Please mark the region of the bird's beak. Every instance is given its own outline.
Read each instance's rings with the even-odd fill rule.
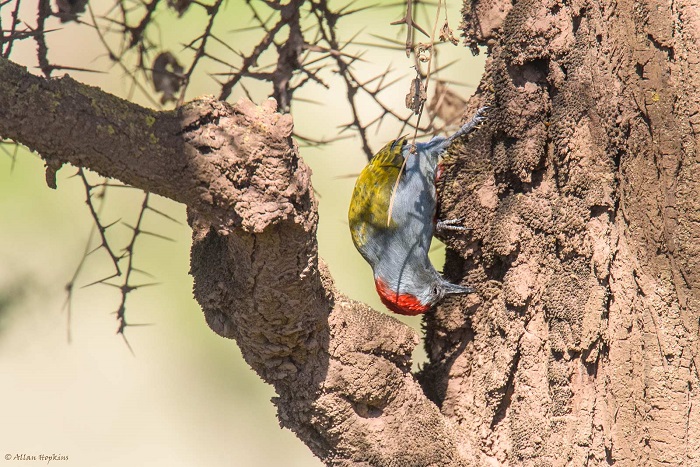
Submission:
[[[473,293],[476,291],[473,288],[455,284],[445,281],[443,283],[443,288],[445,295],[451,295],[462,294]]]

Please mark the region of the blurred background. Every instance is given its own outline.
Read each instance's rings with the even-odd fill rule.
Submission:
[[[141,234],[135,244],[135,266],[153,276],[135,275],[136,283],[158,283],[130,293],[126,302],[128,323],[148,325],[128,327],[125,333],[133,353],[118,334],[114,312],[121,297],[116,289],[104,284],[82,287],[111,274],[111,261],[102,249],[88,255],[78,277],[68,310],[66,288],[86,251],[98,245],[83,185],[72,166],[59,171],[57,191],[46,186],[42,159],[25,149],[3,146],[0,154],[0,414],[0,465],[35,465],[41,462],[4,461],[6,454],[69,456],[67,461],[52,461],[57,466],[309,466],[322,465],[291,432],[280,428],[270,399],[275,393],[244,363],[235,344],[210,332],[192,295],[192,278],[188,275],[190,235],[183,205],[152,195],[152,206],[178,222],[150,213],[144,217],[144,228],[167,238]],[[347,209],[355,177],[367,162],[354,132],[343,132],[346,138],[320,146],[300,144],[300,154],[313,171],[313,184],[320,201],[319,247],[341,292],[385,312],[374,291],[371,270],[353,247],[347,227]],[[374,6],[339,20],[338,35],[356,43],[348,50],[363,57],[352,65],[357,76],[369,79],[391,67],[397,83],[381,92],[382,103],[405,112],[404,103],[414,71],[400,44],[405,40],[405,28],[388,25],[403,16],[403,5]],[[94,28],[75,22],[63,24],[51,17],[47,26],[58,29],[46,36],[53,63],[104,71],[100,73],[70,71],[71,77],[147,106],[153,101],[134,91],[123,71],[106,57],[105,48]],[[347,103],[345,85],[330,69],[323,75],[328,88],[311,84],[298,91],[291,110],[298,134],[320,140],[333,140],[352,117]],[[128,242],[144,194],[132,189],[109,189],[100,216],[104,223],[118,222],[107,231],[110,241],[123,246]],[[440,73],[440,79],[453,82],[451,90],[465,100],[473,93],[483,69],[484,54],[474,58],[467,47],[445,44],[439,47],[440,63],[458,62]],[[182,43],[200,34],[208,19],[201,8],[181,17],[163,3],[153,14],[158,25],[156,39],[166,49],[182,51]],[[251,24],[250,11],[243,2],[224,2],[226,20],[216,23],[218,37],[242,52],[255,46],[260,31],[245,29]],[[38,74],[35,42],[28,40],[16,43],[10,58]],[[201,73],[190,83],[185,100],[204,94],[218,94],[220,87],[210,73]],[[373,151],[397,136],[401,124],[388,120],[369,134]],[[460,3],[447,1],[447,18],[458,37]],[[436,5],[424,4],[425,15],[417,19],[432,30]],[[270,95],[270,88],[249,86],[247,91],[258,103]],[[36,17],[35,2],[24,2],[20,15],[25,20]],[[361,107],[364,119],[376,118],[376,105],[368,99]],[[438,246],[431,251],[434,263],[440,270],[445,251]],[[395,39],[400,47],[370,47],[365,44],[392,45],[376,36]],[[414,352],[414,366],[426,359],[422,347]],[[420,318],[397,318],[420,330]],[[10,7],[0,9],[4,26],[9,23]],[[106,1],[102,11],[93,6],[96,18],[109,12]],[[373,2],[352,2],[353,9],[370,6]],[[234,87],[232,103],[246,94]],[[106,36],[107,43],[119,44],[119,35]],[[153,89],[151,82],[143,81],[145,90]],[[330,2],[338,9],[347,2]]]

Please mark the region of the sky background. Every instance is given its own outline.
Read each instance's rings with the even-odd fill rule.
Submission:
[[[53,461],[50,465],[62,467],[146,465],[153,466],[311,466],[322,465],[291,432],[280,428],[271,402],[274,392],[245,364],[235,343],[217,336],[205,324],[202,312],[192,295],[192,278],[188,275],[190,236],[183,205],[153,195],[153,206],[178,220],[178,224],[154,215],[146,217],[146,228],[172,238],[172,242],[143,235],[136,244],[136,266],[152,274],[157,286],[144,288],[128,296],[128,322],[151,324],[126,330],[134,356],[116,333],[116,290],[100,285],[77,290],[73,302],[69,343],[65,288],[81,258],[92,227],[91,216],[85,204],[83,186],[72,167],[64,167],[58,174],[58,191],[47,188],[41,158],[21,149],[14,160],[0,151],[0,420],[0,465],[41,465],[45,462],[4,461],[6,454],[69,456],[67,461]],[[313,185],[320,197],[319,249],[341,292],[385,312],[374,291],[371,270],[352,246],[347,224],[347,209],[355,178],[367,161],[355,136],[319,148],[301,147],[300,154],[313,171]],[[104,74],[71,72],[71,77],[125,98],[130,95],[128,80],[105,57],[105,51],[94,30],[70,22],[49,36],[50,59],[55,63],[105,70]],[[293,104],[292,111],[297,132],[320,139],[332,139],[350,116],[343,83],[328,71],[325,77],[330,89],[310,86],[298,95],[320,101],[323,105]],[[403,51],[372,48],[354,66],[359,76],[369,78],[392,65],[404,79],[382,94],[382,101],[401,110],[411,77],[410,62]],[[340,38],[360,32],[356,42],[376,42],[375,33],[404,40],[402,29],[388,24],[402,16],[398,8],[374,8],[339,21]],[[466,99],[473,93],[483,69],[484,55],[473,57],[465,47],[442,46],[439,61],[460,60],[441,77],[464,84],[452,89]],[[194,11],[182,18],[162,7],[155,16],[160,26],[157,38],[166,50],[181,51],[181,43],[200,32],[206,18]],[[251,49],[260,32],[235,33],[250,23],[242,2],[229,2],[216,34],[243,52]],[[133,225],[143,195],[135,190],[111,190],[102,217],[108,223],[119,219]],[[102,251],[90,256],[76,284],[81,287],[110,273],[110,262]],[[11,58],[36,72],[36,43],[29,41],[17,44]],[[187,99],[218,92],[218,85],[204,72],[190,86]],[[388,122],[371,138],[375,150],[397,134],[397,123]],[[448,1],[448,19],[456,34],[459,23],[458,0]],[[110,239],[124,242],[129,236],[128,228],[119,224],[109,230]],[[25,2],[21,18],[34,21],[36,2]],[[255,87],[251,93],[262,102],[270,90]],[[431,255],[439,270],[444,252],[437,247]],[[419,330],[421,318],[401,318]],[[417,363],[426,359],[421,347],[413,354]],[[149,102],[137,93],[131,99],[143,105]],[[377,109],[366,103],[367,119]],[[235,102],[243,93],[237,90],[229,100]],[[5,26],[10,11],[0,11]],[[62,27],[53,18],[48,27]],[[354,2],[360,6],[378,2]]]

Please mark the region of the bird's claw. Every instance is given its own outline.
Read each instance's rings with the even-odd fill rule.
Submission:
[[[438,232],[447,231],[462,231],[471,230],[473,229],[459,225],[455,225],[462,222],[465,218],[456,218],[458,219],[453,219],[439,220],[436,224],[436,228]]]
[[[487,113],[485,112],[490,109],[490,106],[481,106],[476,112],[472,120],[478,122],[476,123],[480,123],[486,120],[488,118],[483,114]]]
[[[482,123],[486,120],[486,116],[482,115],[490,108],[487,105],[478,109],[475,114],[470,121],[466,123],[454,134],[445,140],[445,147],[449,144],[454,140],[470,133],[477,129],[480,125]]]

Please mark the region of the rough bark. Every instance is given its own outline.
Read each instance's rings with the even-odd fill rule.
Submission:
[[[474,229],[470,238],[450,236],[446,273],[476,285],[482,302],[465,313],[456,302],[426,317],[426,346],[431,362],[420,377],[427,393],[460,428],[474,465],[700,465],[700,433],[698,363],[700,240],[698,138],[700,130],[700,5],[699,1],[641,1],[477,0],[465,3],[463,29],[469,43],[489,46],[486,72],[471,106],[492,105],[489,122],[478,134],[470,151],[456,161],[446,177],[444,209],[462,214]]]
[[[174,112],[154,112],[66,78],[46,80],[0,58],[0,134],[38,151],[47,163],[48,180],[55,183],[55,171],[66,163],[91,169],[103,175],[186,204],[193,233],[191,271],[195,279],[194,293],[212,330],[225,337],[235,339],[249,365],[277,391],[276,403],[281,424],[291,429],[327,464],[465,466],[454,426],[426,396],[411,373],[411,353],[419,338],[411,328],[340,294],[317,256],[316,230],[317,208],[310,182],[310,171],[299,157],[291,136],[292,118],[276,113],[273,100],[259,107],[246,100],[233,105],[209,99],[195,101]]]
[[[463,30],[469,44],[489,47],[486,73],[469,108],[491,105],[489,120],[447,168],[441,188],[444,217],[466,216],[471,235],[448,234],[447,276],[476,286],[478,294],[454,300],[426,316],[426,346],[431,363],[419,374],[420,387],[410,372],[410,355],[418,336],[407,327],[339,294],[317,255],[315,233],[317,214],[308,172],[291,139],[292,119],[276,113],[272,102],[259,107],[245,101],[232,106],[206,98],[171,113],[146,110],[66,78],[46,81],[0,59],[0,133],[37,150],[47,162],[49,183],[62,163],[84,167],[187,204],[193,232],[192,263],[196,296],[213,331],[236,340],[250,366],[276,388],[279,417],[326,463],[337,465],[700,465],[700,418],[698,414],[698,284],[700,280],[697,147],[700,117],[700,5],[697,0],[657,1],[476,0],[465,3]]]

